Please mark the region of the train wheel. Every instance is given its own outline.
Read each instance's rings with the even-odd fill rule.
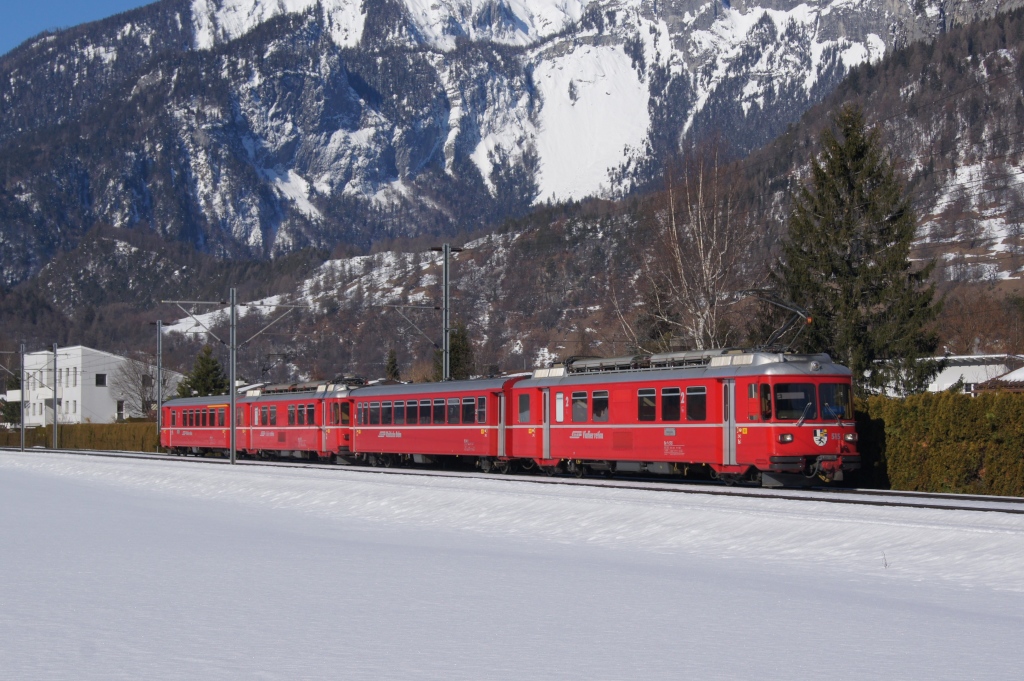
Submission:
[[[491,473],[493,468],[492,461],[489,457],[481,457],[478,462],[480,470],[484,473]]]
[[[383,467],[390,468],[394,467],[396,463],[394,455],[387,454],[382,456],[382,463]]]
[[[538,465],[537,470],[543,475],[549,477],[556,475],[559,471],[559,465],[557,464],[552,466],[544,466]]]

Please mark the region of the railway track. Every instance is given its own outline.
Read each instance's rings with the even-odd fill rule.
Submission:
[[[866,506],[899,507],[937,510],[1012,514],[1024,516],[1024,498],[861,489],[827,488],[814,488],[795,490],[731,487],[713,483],[654,480],[626,477],[609,479],[490,474],[481,472],[407,468],[381,468],[301,462],[239,460],[236,465],[254,467],[311,469],[346,475],[388,475],[459,479],[472,478],[516,484],[533,484],[642,491],[661,493],[733,497]],[[229,465],[229,460],[221,458],[191,457],[123,451],[52,449],[34,449],[29,451],[77,456]],[[0,448],[0,452],[20,452],[18,448]]]

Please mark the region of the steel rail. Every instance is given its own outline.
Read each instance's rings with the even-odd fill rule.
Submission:
[[[653,481],[643,484],[556,477],[522,476],[422,469],[385,468],[300,462],[240,460],[237,465],[261,467],[309,469],[343,473],[416,476],[446,479],[479,479],[497,482],[520,483],[635,491],[838,504],[861,506],[912,508],[937,510],[997,513],[1024,515],[1024,509],[907,502],[901,499],[912,498],[924,499],[933,498],[946,500],[953,499],[993,504],[1024,504],[1024,498],[1010,497],[989,497],[977,495],[959,495],[944,493],[920,493],[886,490],[808,488],[806,495],[761,490],[756,492],[729,487],[703,487],[666,481]],[[99,450],[40,449],[32,451],[82,456],[195,463],[230,464],[230,459],[143,453],[127,451]],[[840,494],[900,498],[900,501],[834,498]],[[0,452],[21,452],[19,448],[0,447]]]

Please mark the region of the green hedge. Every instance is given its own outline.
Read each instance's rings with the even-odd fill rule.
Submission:
[[[153,452],[157,451],[158,441],[156,424],[152,422],[141,423],[89,424],[59,426],[58,447],[70,449],[90,449]],[[50,447],[52,443],[52,427],[26,429],[26,447]],[[0,446],[15,447],[20,445],[20,432],[16,429],[0,431]]]
[[[939,393],[918,395],[903,399],[874,398],[859,402],[857,416],[861,450],[865,464],[860,483],[902,490],[1024,496],[1024,394],[1006,393],[989,393],[973,398],[962,394]]]

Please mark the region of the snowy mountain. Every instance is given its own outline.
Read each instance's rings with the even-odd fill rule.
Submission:
[[[472,230],[525,212],[539,203],[627,193],[655,176],[663,158],[690,140],[719,136],[741,154],[767,143],[834,87],[850,68],[914,39],[940,34],[951,25],[1018,4],[1021,0],[787,0],[642,2],[638,0],[165,0],[131,12],[29,41],[0,60],[0,141],[5,168],[0,193],[0,281],[11,285],[39,271],[58,251],[72,249],[93,226],[149,230],[221,257],[268,257],[307,246],[368,245],[385,238]]]

